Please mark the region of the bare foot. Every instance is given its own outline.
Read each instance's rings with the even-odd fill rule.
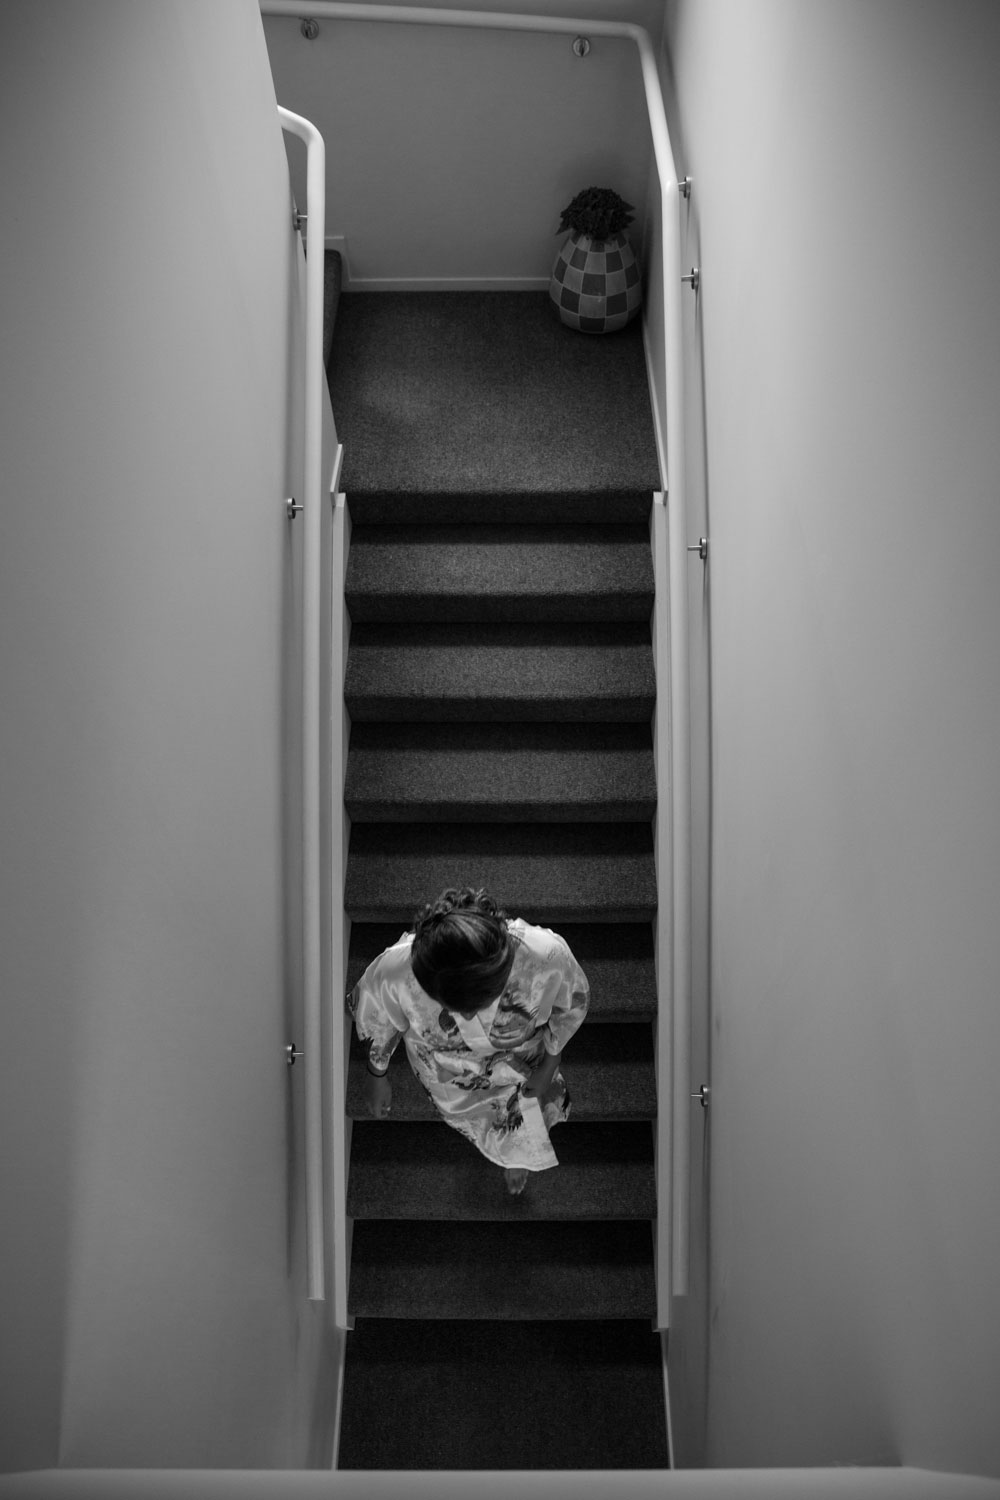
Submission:
[[[504,1169],[505,1184],[508,1193],[512,1195],[518,1195],[524,1191],[529,1175],[527,1169],[509,1169]]]

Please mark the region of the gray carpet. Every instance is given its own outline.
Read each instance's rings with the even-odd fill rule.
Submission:
[[[534,1175],[529,1191],[514,1197],[502,1191],[498,1172],[484,1171],[480,1159],[457,1132],[438,1128],[436,1120],[412,1125],[408,1130],[395,1130],[382,1121],[357,1121],[353,1127],[347,1209],[349,1216],[357,1220],[378,1215],[400,1219],[483,1219],[495,1222],[560,1219],[653,1219],[656,1212],[652,1133],[647,1122],[613,1123],[604,1118],[589,1123],[582,1121],[559,1133],[560,1169]]]
[[[404,921],[427,898],[454,884],[488,888],[505,908],[551,927],[584,914],[597,921],[635,923],[655,918],[656,884],[651,830],[648,823],[555,823],[504,824],[438,823],[409,825],[374,823],[353,825],[346,883],[346,903],[357,920],[377,922]]]
[[[543,817],[548,821],[640,821],[652,819],[656,799],[654,763],[647,725],[639,723],[406,723],[354,723],[345,798],[351,820],[397,822],[462,821],[520,823]]]
[[[352,722],[364,720],[494,722],[552,721],[650,722],[655,700],[655,678],[648,625],[635,622],[492,622],[486,630],[481,622],[397,621],[362,623],[352,629],[344,693]]]
[[[649,625],[654,592],[647,531],[652,492],[659,486],[639,324],[603,339],[564,330],[542,294],[345,294],[339,308],[329,372],[353,526],[346,595],[352,626],[344,692],[352,721],[345,796],[352,821],[345,899],[352,920],[350,982],[404,929],[417,906],[451,884],[487,885],[511,913],[560,930],[592,983],[592,1010],[564,1057],[572,1116],[552,1134],[560,1166],[532,1176],[521,1198],[505,1195],[501,1172],[441,1121],[400,1051],[392,1062],[393,1110],[388,1121],[364,1117],[365,1047],[352,1038],[346,1100],[353,1127],[348,1194],[352,1229],[349,1305],[358,1322],[347,1338],[340,1468],[468,1469],[665,1467],[668,1463],[659,1338],[655,1334],[653,1122],[655,1115],[653,924],[657,902],[651,823],[656,803],[651,726],[656,690]]]
[[[637,492],[647,496],[660,487],[640,323],[638,318],[618,333],[600,337],[583,335],[560,324],[545,292],[345,293],[341,299],[329,375],[338,435],[344,447],[343,488],[350,496],[444,494],[462,498],[462,516],[481,495],[552,493],[591,495]]]
[[[561,1220],[502,1222],[473,1219],[435,1220],[422,1218],[406,1221],[357,1220],[353,1230],[351,1297],[356,1315],[436,1320],[466,1317],[473,1308],[482,1323],[521,1320],[568,1321],[575,1317],[591,1320],[646,1318],[650,1327],[655,1306],[650,1223],[633,1220]],[[497,1192],[502,1192],[499,1169],[494,1169]]]
[[[603,1323],[519,1321],[486,1325],[477,1322],[362,1319],[348,1336],[350,1379],[344,1387],[340,1468],[406,1470],[540,1470],[660,1468],[665,1465],[666,1441],[659,1342],[646,1319]],[[405,1410],[416,1414],[416,1421],[401,1420],[390,1404],[396,1392],[405,1393]],[[375,1421],[370,1403],[374,1392],[384,1396]]]
[[[497,621],[516,619],[580,621],[650,620],[654,585],[647,525],[532,525],[529,533],[504,525],[482,523],[474,525],[354,525],[345,591],[352,621],[381,620]]]

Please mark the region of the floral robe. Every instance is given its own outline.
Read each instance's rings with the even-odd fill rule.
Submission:
[[[516,919],[507,924],[518,945],[503,995],[469,1020],[445,1009],[427,995],[414,976],[409,959],[414,934],[406,933],[370,965],[348,998],[359,1038],[371,1040],[369,1056],[373,1068],[383,1070],[402,1036],[410,1065],[443,1119],[473,1142],[485,1157],[498,1165],[539,1171],[559,1164],[548,1135],[552,1125],[567,1120],[571,1103],[560,1068],[544,1096],[523,1098],[522,1086],[546,1053],[559,1054],[581,1024],[589,1004],[589,984],[564,939],[553,932]]]

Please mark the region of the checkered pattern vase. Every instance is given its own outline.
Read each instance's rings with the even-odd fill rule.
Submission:
[[[625,233],[619,233],[607,240],[595,240],[577,231],[571,231],[556,258],[550,282],[550,297],[563,323],[584,332],[603,333],[619,330],[635,315],[641,305],[641,287],[639,267]]]

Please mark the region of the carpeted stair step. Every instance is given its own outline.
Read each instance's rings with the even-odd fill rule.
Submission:
[[[330,369],[330,387],[344,459],[342,486],[349,498],[361,493],[590,492],[657,490],[660,483],[640,319],[605,338],[589,338],[561,325],[544,291],[346,293],[341,297]]]
[[[484,621],[491,620],[648,621],[653,606],[653,579],[649,537],[647,526],[531,526],[421,524],[406,526],[353,526],[345,588],[347,607],[353,622],[400,620]]]
[[[360,623],[352,631],[345,683],[345,700],[352,722],[377,720],[424,721],[650,721],[655,701],[655,678],[648,625],[637,623],[480,624]]]
[[[486,887],[505,909],[548,927],[567,921],[640,922],[654,918],[656,907],[656,880],[649,823],[535,824],[356,824],[352,830],[346,876],[345,905],[352,920],[371,922],[408,921],[419,904],[450,886]]]
[[[657,1011],[655,967],[651,923],[636,924],[560,923],[558,929],[579,961],[589,981],[591,998],[586,1022],[587,1028],[598,1022],[652,1021]],[[375,924],[355,922],[351,928],[348,968],[348,988],[353,988],[373,959],[397,941],[409,923]]]
[[[650,726],[639,724],[415,724],[362,722],[353,725],[344,798],[353,822],[521,822],[539,818],[549,821],[639,821],[652,819],[657,801]]]
[[[526,1190],[518,1197],[504,1192],[497,1173],[459,1132],[431,1122],[400,1125],[379,1121],[357,1122],[352,1134],[347,1213],[353,1218],[521,1220],[653,1219],[656,1215],[652,1130],[648,1123],[568,1123],[552,1133],[559,1168],[531,1175]]]
[[[655,1311],[652,1224],[634,1220],[521,1222],[357,1220],[353,1226],[349,1310],[354,1316],[394,1318],[464,1318],[473,1307],[481,1319],[556,1319],[653,1318]],[[503,1190],[500,1169],[494,1168],[499,1192]]]
[[[353,525],[452,525],[619,524],[648,526],[654,486],[650,488],[567,489],[563,490],[426,492],[400,490],[352,489],[347,497]]]
[[[347,1337],[339,1458],[339,1469],[464,1470],[664,1469],[670,1464],[664,1403],[661,1340],[646,1318],[626,1321],[515,1321],[485,1325],[476,1321],[359,1318]],[[393,1413],[393,1420],[372,1420],[376,1411]],[[559,1407],[562,1391],[572,1396]]]
[[[562,1066],[572,1105],[571,1123],[653,1120],[656,1115],[656,1091],[652,1025],[648,1023],[608,1023],[596,1026],[585,1023],[567,1045]],[[390,1066],[393,1100],[390,1120],[372,1123],[386,1129],[396,1129],[400,1122],[433,1121],[446,1131],[427,1095],[412,1073],[401,1044]],[[348,1116],[359,1121],[368,1118],[364,1102],[367,1046],[351,1036],[346,1103]]]

